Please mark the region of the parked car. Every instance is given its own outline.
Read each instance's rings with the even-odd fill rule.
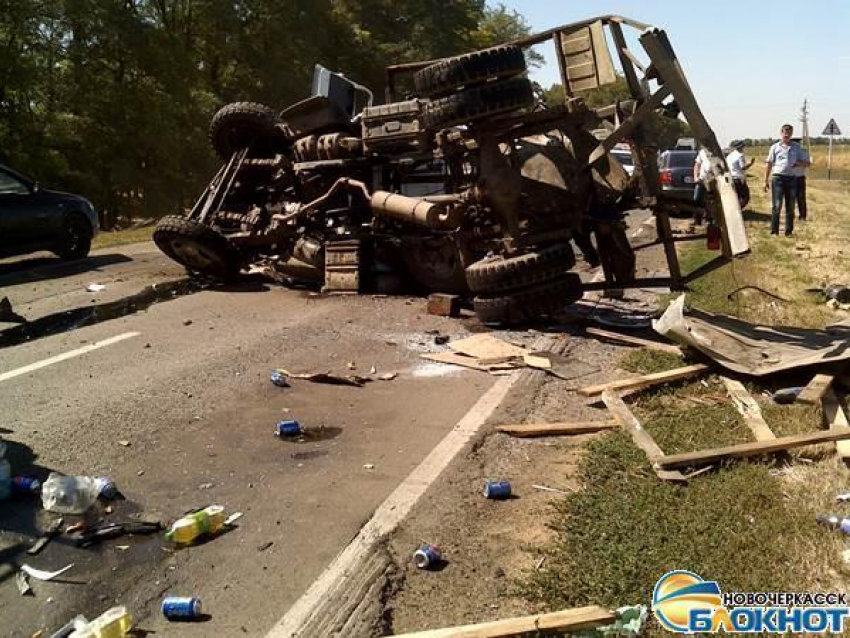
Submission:
[[[78,259],[88,256],[92,239],[98,232],[98,217],[91,203],[81,196],[41,188],[38,183],[25,177],[8,167],[0,165],[0,257],[21,255],[46,249],[65,259]]]
[[[698,152],[691,150],[673,150],[664,152],[659,158],[659,178],[662,190],[666,194],[684,199],[693,200],[695,181],[693,177],[693,168]]]
[[[623,167],[627,174],[631,177],[634,172],[634,161],[631,150],[628,144],[617,144],[611,151],[611,155],[615,157]]]

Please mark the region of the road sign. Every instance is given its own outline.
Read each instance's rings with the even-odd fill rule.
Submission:
[[[839,128],[834,119],[830,119],[823,132],[822,135],[833,136],[840,136],[841,132]]]

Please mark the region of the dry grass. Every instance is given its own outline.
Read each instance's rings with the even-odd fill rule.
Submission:
[[[155,226],[149,226],[116,231],[102,231],[95,237],[92,243],[92,249],[100,249],[142,242],[150,241]]]

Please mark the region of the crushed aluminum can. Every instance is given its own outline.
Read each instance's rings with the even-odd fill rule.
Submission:
[[[303,430],[298,421],[294,420],[283,420],[276,424],[276,435],[282,438],[296,436],[303,434]]]
[[[111,478],[107,477],[96,477],[95,481],[98,488],[98,495],[103,498],[109,500],[113,499],[117,496],[118,492],[117,486]]]
[[[442,552],[436,545],[426,544],[419,548],[414,554],[414,562],[417,568],[422,569],[427,569],[432,568],[442,562]]]
[[[170,620],[189,620],[196,619],[201,616],[201,602],[200,598],[194,597],[186,597],[168,596],[162,602],[161,608],[164,616]]]
[[[280,370],[276,369],[271,371],[270,379],[272,384],[278,387],[289,387],[288,378],[286,374]]]
[[[511,484],[507,481],[496,481],[488,480],[485,484],[484,490],[483,492],[485,497],[489,499],[500,500],[508,499],[511,495]]]

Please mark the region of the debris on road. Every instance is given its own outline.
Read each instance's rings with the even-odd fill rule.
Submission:
[[[25,476],[17,476],[12,477],[10,486],[12,494],[31,496],[39,494],[41,487],[41,483],[37,478]]]
[[[235,522],[237,522],[244,514],[241,512],[235,512],[227,517],[224,522],[224,526],[233,526]]]
[[[98,497],[100,490],[96,479],[88,476],[65,476],[52,471],[42,487],[42,501],[44,509],[61,514],[82,514],[94,504]]]
[[[435,335],[434,337],[434,341],[435,345],[443,345],[447,344],[450,340],[450,336],[448,335]]]
[[[194,597],[185,597],[169,596],[162,600],[161,608],[163,615],[170,620],[194,620],[199,618],[202,613],[202,607],[200,598]]]
[[[805,386],[797,397],[797,401],[801,403],[816,404],[820,403],[826,393],[829,389],[835,378],[832,374],[816,374],[810,382]]]
[[[200,537],[208,535],[214,535],[224,527],[226,517],[223,506],[217,505],[211,505],[203,509],[186,515],[173,523],[166,534],[166,538],[178,545],[187,545],[192,543]]]
[[[666,371],[638,376],[632,378],[579,388],[578,392],[585,396],[595,396],[607,391],[619,391],[643,389],[657,384],[684,379],[708,371],[710,366],[703,364],[695,364]]]
[[[18,571],[15,577],[17,586],[21,595],[23,596],[30,595],[34,595],[32,588],[29,582],[27,573],[24,571]]]
[[[164,528],[161,523],[157,521],[151,522],[135,522],[113,523],[104,523],[85,529],[73,538],[75,545],[83,548],[100,543],[100,542],[121,537],[125,535],[150,535],[160,531]]]
[[[363,468],[367,470],[373,470],[375,467],[375,465],[371,463],[368,463],[363,465]]]
[[[723,377],[723,381],[732,400],[736,408],[741,415],[744,421],[757,441],[775,439],[776,437],[764,419],[759,405],[746,389],[744,385],[736,380],[725,377]]]
[[[356,375],[339,375],[328,372],[318,373],[292,373],[282,368],[277,370],[286,377],[292,379],[306,380],[315,383],[320,383],[334,385],[343,385],[357,387],[361,387],[372,380],[368,378]]]
[[[69,634],[61,633],[60,635],[72,638],[83,637],[113,638],[124,637],[130,632],[132,625],[132,616],[125,606],[117,606],[109,609],[89,623],[83,616],[78,616],[69,623],[74,630]],[[60,632],[68,626],[67,624]]]
[[[398,375],[398,373],[393,372],[391,373],[385,373],[379,376],[379,380],[386,381],[390,381],[395,379]]]
[[[510,482],[505,480],[500,481],[486,480],[483,493],[487,499],[496,500],[502,500],[510,498],[512,492]]]
[[[431,569],[437,566],[444,560],[440,548],[435,545],[429,544],[425,544],[414,552],[414,563],[418,569]]]
[[[272,384],[278,387],[290,387],[287,380],[287,376],[286,371],[276,369],[271,371],[270,379]]]
[[[51,581],[74,567],[73,562],[62,569],[52,572],[37,569],[23,563],[20,568],[22,572],[24,572],[29,576],[38,580],[45,581]]]
[[[427,313],[431,315],[451,317],[459,317],[461,309],[461,299],[458,295],[454,295],[438,293],[434,293],[428,297],[427,308]]]
[[[61,531],[63,523],[63,518],[59,517],[52,520],[45,529],[36,541],[26,552],[31,555],[36,555],[41,552],[44,548],[52,539],[61,534]]]
[[[131,441],[127,440],[118,440],[117,442],[120,446],[124,447],[128,447],[131,445]]]
[[[846,304],[850,303],[850,286],[839,284],[834,284],[827,286],[823,289],[823,293],[829,300],[833,300],[841,304]]]
[[[276,436],[284,438],[287,437],[299,436],[304,432],[300,424],[297,420],[282,420],[276,424],[275,429]]]
[[[664,343],[631,335],[611,331],[593,327],[588,327],[584,329],[586,334],[605,340],[614,341],[623,344],[637,346],[681,356],[683,352],[681,347],[677,345]]]
[[[554,488],[542,485],[537,484],[533,484],[531,488],[543,491],[557,493],[565,495],[569,495],[575,492],[573,491],[569,491],[557,488]]]
[[[684,310],[685,295],[681,295],[670,305],[661,318],[652,323],[656,332],[681,344],[695,348],[726,368],[742,374],[760,376],[807,366],[850,360],[850,349],[847,345],[850,338],[849,326],[844,323],[839,323],[822,330],[777,326],[765,326],[752,324],[730,316],[719,315],[693,309],[685,317]]]
[[[527,349],[509,343],[489,334],[478,334],[471,337],[452,342],[450,347],[455,353],[482,360],[518,357],[521,358],[528,353]]]
[[[97,283],[91,283],[86,287],[86,291],[91,293],[95,293],[100,292],[106,289],[105,285]]]
[[[185,326],[189,326],[193,324],[193,320],[191,319],[186,319],[183,321],[183,325]]]
[[[540,424],[503,425],[495,427],[497,431],[521,438],[594,433],[600,431],[613,429],[617,427],[617,422],[613,421]]]
[[[274,542],[272,541],[267,541],[257,546],[257,551],[260,552],[264,551],[272,546],[273,546]]]
[[[107,477],[96,477],[95,482],[98,489],[98,497],[109,500],[115,499],[119,494],[117,486],[111,478]]]
[[[505,619],[455,627],[402,634],[397,638],[450,638],[464,636],[474,636],[478,638],[504,638],[550,631],[556,631],[568,634],[615,623],[618,619],[617,614],[598,606],[587,606],[567,610]]]

